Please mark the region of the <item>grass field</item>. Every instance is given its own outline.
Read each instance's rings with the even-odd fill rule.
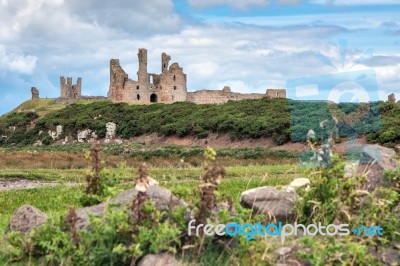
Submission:
[[[397,244],[395,223],[393,211],[382,210],[379,204],[359,209],[352,205],[357,196],[358,187],[348,181],[334,176],[340,172],[338,165],[328,171],[316,171],[312,174],[298,164],[295,154],[282,151],[272,151],[256,148],[248,149],[220,149],[215,163],[224,166],[226,175],[218,187],[217,200],[231,198],[238,215],[234,218],[239,220],[244,217],[244,221],[254,223],[257,218],[248,210],[241,207],[239,201],[241,193],[245,190],[262,186],[272,186],[279,189],[300,177],[307,177],[317,189],[301,196],[311,197],[307,202],[319,202],[321,219],[335,212],[338,192],[343,191],[341,203],[347,204],[353,208],[351,224],[384,224],[388,233],[383,240],[377,239],[362,239],[355,237],[328,239],[316,237],[312,240],[292,238],[285,244],[276,239],[260,240],[240,242],[231,250],[224,249],[224,257],[215,243],[209,243],[200,257],[189,257],[186,265],[250,265],[256,259],[256,265],[272,265],[275,261],[275,249],[285,246],[301,246],[306,253],[295,258],[307,258],[311,265],[341,265],[340,260],[347,265],[381,265],[369,253],[370,246],[384,243],[381,248],[384,252]],[[35,152],[32,147],[6,148],[0,151],[0,178],[4,183],[17,179],[59,183],[54,187],[44,186],[31,189],[9,190],[0,191],[0,265],[40,265],[38,258],[23,257],[21,262],[9,264],[10,253],[7,245],[9,238],[5,234],[10,218],[17,208],[25,204],[33,205],[48,215],[52,221],[58,220],[66,215],[70,207],[81,209],[87,173],[91,166],[85,155],[91,146],[78,144],[70,146],[49,146],[40,148]],[[158,181],[161,186],[171,190],[173,194],[189,203],[191,209],[198,207],[201,200],[200,186],[204,170],[201,164],[203,160],[203,151],[196,148],[168,147],[164,148],[150,147],[128,147],[133,149],[128,154],[120,153],[127,147],[121,146],[108,146],[102,154],[104,169],[119,181],[116,187],[117,192],[132,188],[138,177],[138,165],[146,162],[149,169],[149,175]],[[298,211],[304,211],[298,219],[303,222],[310,217],[306,210],[299,207]],[[387,191],[390,200],[395,202],[396,198],[394,191]],[[185,261],[180,252],[176,256]],[[337,259],[336,253],[342,253],[341,258]],[[375,242],[369,246],[366,240]],[[375,213],[381,214],[378,221]],[[348,196],[345,190],[351,188]],[[106,248],[113,247],[102,243]],[[241,261],[238,264],[232,261]]]
[[[30,204],[36,206],[51,216],[61,214],[67,210],[69,206],[79,207],[79,193],[83,190],[82,186],[72,187],[63,186],[62,182],[69,182],[84,183],[86,170],[80,169],[65,170],[61,171],[56,169],[40,169],[28,170],[6,169],[0,172],[0,178],[22,178],[38,180],[57,181],[61,183],[59,187],[38,188],[26,190],[16,190],[0,192],[0,231],[4,230],[12,214],[16,209],[24,204]],[[227,174],[220,187],[220,194],[231,197],[237,203],[241,192],[249,188],[265,185],[275,186],[286,185],[299,176],[297,165],[282,165],[280,166],[250,166],[226,167]],[[200,168],[155,168],[150,170],[150,175],[161,183],[159,184],[170,189],[189,201],[192,196],[190,192],[194,190],[199,183],[202,171]],[[122,170],[114,169],[113,171],[119,172],[118,176],[121,181],[121,188],[132,186],[131,182],[137,178],[137,170],[132,168],[127,168]]]
[[[84,190],[84,185],[72,186],[65,186],[62,182],[70,182],[83,183],[85,179],[85,175],[87,170],[83,169],[22,169],[8,168],[0,171],[0,178],[19,178],[36,180],[59,181],[60,185],[56,187],[43,187],[31,189],[2,191],[0,195],[0,251],[4,248],[2,238],[3,233],[6,229],[9,221],[16,209],[25,204],[29,204],[34,206],[46,213],[52,219],[56,219],[65,214],[70,207],[81,208],[80,197]],[[247,189],[265,185],[278,186],[283,185],[287,185],[290,181],[299,176],[299,170],[297,165],[251,165],[247,166],[234,166],[226,167],[227,174],[225,179],[222,182],[219,189],[221,196],[227,196],[233,199],[234,204],[238,207],[240,193]],[[150,175],[157,180],[158,180],[161,186],[171,189],[174,194],[182,198],[191,204],[199,197],[199,191],[198,187],[202,173],[202,169],[198,167],[193,167],[189,168],[150,168]],[[133,187],[132,181],[136,179],[138,174],[135,168],[116,168],[108,170],[115,172],[122,183],[117,187],[121,190]],[[6,257],[2,256],[0,252],[0,264],[5,265],[7,261]],[[12,264],[15,265],[26,265],[27,261],[22,264]],[[35,265],[34,260],[31,265]]]

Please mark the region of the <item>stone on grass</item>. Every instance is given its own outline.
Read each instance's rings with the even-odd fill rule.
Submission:
[[[157,210],[162,212],[163,211],[171,210],[177,207],[183,207],[187,208],[188,204],[182,200],[173,195],[170,190],[154,185],[147,188],[146,193],[149,199],[153,201]],[[76,211],[78,218],[77,224],[79,228],[83,229],[89,225],[89,214],[102,217],[105,213],[106,207],[106,203],[100,203],[100,204],[92,206],[79,209]],[[121,192],[117,197],[111,199],[110,202],[113,206],[120,208],[125,208],[131,206],[138,193],[137,189],[132,189]],[[135,214],[131,213],[131,214],[135,220]],[[191,217],[187,217],[188,221]]]
[[[393,158],[397,155],[394,150],[378,145],[368,145],[363,147],[361,151],[361,156],[359,161],[347,164],[345,168],[345,177],[349,178],[355,175],[361,176],[362,175],[366,175],[368,179],[362,188],[362,189],[367,190],[370,192],[374,191],[377,187],[385,186],[384,181],[384,171],[393,171],[399,166],[397,160]]]
[[[285,189],[286,192],[292,193],[299,189],[299,188],[303,188],[307,191],[309,189],[310,185],[310,180],[307,178],[297,178],[293,180]]]
[[[268,218],[274,219],[274,218],[278,221],[286,221],[292,219],[294,215],[294,206],[298,198],[297,193],[289,193],[284,191],[280,191],[273,187],[265,186],[252,189],[245,191],[241,194],[240,201],[241,205],[244,207],[253,209],[253,212],[263,214]]]
[[[138,266],[178,266],[182,265],[180,262],[175,259],[172,255],[166,253],[162,253],[160,254],[149,254],[142,258],[138,264]]]
[[[23,233],[30,232],[34,228],[36,228],[42,225],[46,222],[48,218],[46,214],[42,212],[38,209],[30,205],[24,205],[17,209],[13,215],[10,221],[8,226],[8,230],[12,231],[23,232]]]

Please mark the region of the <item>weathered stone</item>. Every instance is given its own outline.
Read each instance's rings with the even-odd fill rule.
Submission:
[[[93,142],[98,139],[97,133],[89,129],[84,129],[86,130],[78,131],[77,138],[78,142],[82,143],[85,142]]]
[[[34,146],[42,146],[43,144],[41,140],[36,141],[33,145]]]
[[[39,97],[39,91],[36,87],[32,87],[31,89],[32,99],[38,99]]]
[[[395,150],[398,155],[400,152],[400,144],[399,144],[395,146]]]
[[[57,139],[57,132],[56,131],[52,131],[50,130],[49,129],[48,134],[53,140]]]
[[[289,220],[293,218],[294,212],[294,205],[298,198],[297,193],[290,193],[282,191],[279,191],[273,187],[265,186],[252,189],[246,191],[241,194],[240,201],[241,205],[247,208],[252,208],[255,213],[260,213],[265,215],[269,218],[273,219],[274,218],[279,221]]]
[[[359,165],[361,163],[358,161],[354,161],[356,162],[350,162],[346,163],[346,164],[344,168],[344,177],[349,178],[355,176],[357,174]]]
[[[69,139],[67,135],[64,139],[65,140],[61,143],[64,145],[67,144],[69,140]]]
[[[53,140],[57,140],[62,135],[63,131],[63,127],[62,125],[58,125],[56,128],[56,131],[49,130],[48,133],[48,134]],[[39,133],[39,137],[42,133],[40,131]]]
[[[123,141],[120,139],[116,139],[113,141],[117,144],[123,144]]]
[[[290,183],[288,187],[286,189],[287,192],[291,192],[295,191],[300,188],[304,188],[306,191],[310,186],[310,179],[303,177],[301,178],[297,178],[291,182]]]
[[[162,211],[166,211],[169,209],[173,209],[180,206],[184,207],[188,207],[187,203],[173,195],[170,190],[160,187],[156,185],[152,185],[146,190],[146,194],[149,199],[153,201],[157,210]],[[105,202],[100,204],[96,205],[79,209],[76,213],[78,217],[78,224],[79,228],[86,228],[89,224],[89,213],[98,216],[103,216],[105,211],[106,206]],[[114,205],[118,205],[119,208],[124,208],[128,206],[131,206],[138,193],[137,189],[131,189],[123,192],[116,197],[110,200],[110,203]],[[136,218],[134,213],[130,213],[134,219]],[[187,217],[189,221],[190,217]]]
[[[116,123],[112,122],[108,122],[106,125],[106,139],[110,139],[110,140],[114,138],[116,135],[116,125],[117,127]]]
[[[215,104],[224,103],[230,100],[259,99],[266,97],[273,98],[286,98],[286,89],[267,89],[266,93],[258,93],[244,94],[232,92],[230,87],[226,86],[221,90],[204,90],[193,92],[187,92],[187,77],[178,63],[173,63],[170,67],[169,64],[171,57],[163,52],[161,56],[161,74],[147,73],[147,50],[142,48],[138,52],[139,69],[137,73],[138,81],[129,79],[128,75],[123,69],[120,64],[119,59],[110,59],[110,83],[108,95],[108,99],[114,102],[132,102],[141,103],[158,102],[169,103],[187,101],[202,104]]]
[[[271,99],[280,98],[286,98],[286,90],[284,89],[267,89],[266,93],[267,97]]]
[[[367,174],[368,180],[363,188],[370,192],[376,189],[377,187],[385,185],[384,182],[384,170],[395,170],[398,166],[398,162],[394,158],[396,154],[394,150],[378,145],[368,145],[363,148],[359,164],[357,170],[357,175],[362,175]]]
[[[58,125],[56,128],[57,137],[59,137],[63,132],[63,126],[62,125]]]
[[[182,265],[180,262],[175,259],[172,255],[166,253],[162,253],[160,254],[149,254],[142,258],[138,264],[138,266],[178,266]]]
[[[174,63],[169,67],[170,56],[164,53],[162,55],[161,66],[162,74],[153,74],[147,72],[147,49],[140,48],[138,53],[139,69],[137,73],[138,77],[137,81],[128,78],[128,76],[121,67],[118,59],[110,59],[110,86],[108,96],[109,99],[115,102],[135,102],[139,103],[158,102],[171,103],[173,102],[186,101],[187,88],[186,87],[186,76],[178,63]]]
[[[388,96],[388,102],[396,103],[396,98],[394,93],[393,93],[389,95]]]
[[[278,259],[282,259],[289,255],[291,253],[292,249],[293,248],[287,247],[282,247],[278,249],[274,252],[278,257]]]
[[[42,212],[36,208],[30,205],[23,205],[14,213],[10,221],[8,226],[8,230],[13,231],[24,232],[28,232],[35,228],[39,227],[46,222],[48,218],[47,215]]]
[[[81,78],[79,78],[78,77],[77,82],[74,86],[72,83],[72,78],[70,77],[67,78],[67,82],[64,77],[60,77],[60,82],[61,98],[67,100],[75,100],[80,98],[81,96]]]

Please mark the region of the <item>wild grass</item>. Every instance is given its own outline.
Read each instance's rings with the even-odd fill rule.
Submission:
[[[9,148],[0,150],[0,168],[7,169],[72,169],[82,169],[87,167],[87,163],[85,157],[85,153],[90,149],[90,145],[86,144],[76,144],[72,145],[46,146],[37,147]],[[116,168],[121,161],[126,163],[128,167],[137,168],[142,162],[146,162],[150,167],[177,168],[187,168],[200,166],[202,161],[202,152],[201,148],[169,147],[136,147],[133,145],[105,145],[102,157],[106,167]],[[295,152],[281,150],[272,150],[260,148],[228,148],[224,149],[216,149],[219,154],[218,161],[225,166],[268,165],[295,164],[298,160]]]

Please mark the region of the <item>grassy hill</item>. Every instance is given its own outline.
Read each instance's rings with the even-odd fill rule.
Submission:
[[[400,104],[384,102],[377,102],[369,104],[341,103],[334,110],[325,102],[304,102],[285,99],[264,99],[255,100],[232,101],[225,104],[217,105],[197,105],[193,103],[185,102],[170,104],[133,105],[123,103],[113,103],[109,101],[87,102],[80,101],[70,105],[57,104],[53,99],[40,99],[28,101],[22,104],[13,111],[0,118],[0,134],[8,138],[0,138],[0,145],[24,145],[31,144],[40,139],[50,143],[49,137],[45,134],[39,135],[40,131],[54,130],[57,125],[62,125],[64,129],[64,136],[76,136],[78,130],[88,129],[95,130],[100,139],[106,135],[106,122],[115,122],[117,126],[117,135],[122,138],[126,138],[154,133],[165,136],[175,136],[182,137],[190,135],[205,139],[209,133],[227,134],[233,139],[245,139],[272,138],[277,145],[293,141],[304,141],[309,128],[315,130],[318,137],[324,134],[319,125],[321,121],[326,120],[328,125],[332,126],[332,114],[339,119],[339,136],[346,137],[357,135],[366,136],[368,141],[381,143],[391,147],[400,142]]]

